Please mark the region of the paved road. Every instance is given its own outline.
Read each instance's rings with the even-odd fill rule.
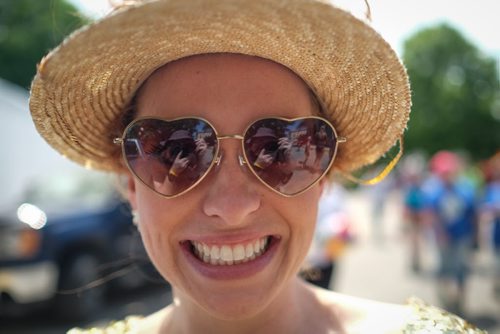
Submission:
[[[372,209],[369,196],[362,193],[354,193],[349,198],[347,205],[355,223],[358,239],[356,243],[346,252],[339,267],[335,290],[352,295],[388,302],[403,303],[411,296],[416,296],[431,304],[439,305],[433,277],[433,269],[436,263],[435,253],[433,247],[429,246],[424,254],[424,270],[418,276],[412,273],[408,263],[409,255],[408,240],[400,220],[401,207],[399,194],[395,193],[389,194],[380,224],[376,226],[371,218]],[[465,318],[475,324],[493,334],[500,334],[500,302],[495,301],[492,294],[492,273],[491,266],[493,255],[488,249],[484,249],[475,255],[468,287],[465,308]]]

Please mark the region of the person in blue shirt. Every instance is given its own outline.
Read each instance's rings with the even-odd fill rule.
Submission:
[[[425,175],[426,164],[424,156],[420,154],[412,154],[407,156],[402,163],[400,168],[403,193],[403,218],[408,231],[410,247],[410,257],[409,261],[411,265],[412,272],[419,273],[422,268],[422,257],[423,239],[426,226],[425,222],[426,214],[426,206],[425,195],[423,189],[423,183],[425,179]]]
[[[493,285],[495,298],[500,302],[500,153],[498,153],[486,163],[485,178],[486,182],[480,206],[481,222],[487,223],[490,229],[492,246],[495,253],[495,272]]]
[[[459,177],[461,162],[459,156],[452,152],[446,151],[440,151],[434,155],[430,161],[430,166],[431,177],[425,182],[424,189],[427,211],[435,231],[439,255],[439,267],[438,271],[439,295],[444,307],[457,313],[462,313],[463,309],[469,258],[469,252],[471,248],[475,229],[476,210],[474,186]]]

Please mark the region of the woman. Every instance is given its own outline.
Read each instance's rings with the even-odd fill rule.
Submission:
[[[174,303],[148,317],[118,323],[122,332],[145,333],[306,333],[348,332],[389,333],[425,329],[430,318],[454,329],[472,328],[460,319],[419,303],[392,305],[344,296],[308,285],[296,277],[313,236],[317,205],[328,176],[335,171],[347,173],[372,162],[389,149],[402,134],[409,115],[410,94],[405,70],[386,42],[369,27],[349,14],[320,1],[308,0],[210,0],[160,0],[140,3],[123,8],[71,36],[41,62],[32,86],[31,111],[38,130],[54,148],[73,160],[89,167],[124,174],[128,179],[128,197],[147,251],[157,270],[173,285]],[[138,154],[151,128],[156,134],[188,129],[193,140],[203,138],[207,144],[204,158],[210,161],[191,181],[184,179],[166,189],[155,186],[147,167],[161,158],[153,152]],[[280,128],[291,145],[288,157],[291,175],[286,183],[276,181],[267,166],[259,169],[255,155],[250,154],[252,138],[261,130],[269,127]],[[303,166],[299,147],[293,147],[294,139],[309,128],[325,127],[328,139],[327,164],[321,164],[319,173]],[[166,136],[155,141],[160,151],[170,148]]]

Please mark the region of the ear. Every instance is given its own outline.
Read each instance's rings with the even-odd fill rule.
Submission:
[[[319,182],[319,184],[318,184],[320,188],[321,194],[323,194],[327,191],[329,186],[330,186],[333,181],[334,180],[329,179],[328,176],[327,177],[323,177]]]
[[[133,210],[137,210],[137,200],[136,195],[137,197],[136,188],[136,181],[134,177],[130,174],[128,174],[127,178],[127,197],[129,202],[132,209]]]

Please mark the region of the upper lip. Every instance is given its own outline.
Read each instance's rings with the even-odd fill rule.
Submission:
[[[194,241],[207,244],[208,245],[226,245],[239,244],[251,242],[265,237],[274,236],[270,234],[266,234],[258,233],[260,234],[240,236],[242,235],[228,236],[221,235],[213,236],[198,236],[193,238],[182,240],[185,241]]]
[[[283,232],[279,226],[275,226],[275,228],[271,228],[273,225],[266,224],[263,219],[259,219],[237,226],[223,225],[212,221],[199,220],[195,225],[182,230],[177,235],[176,239],[181,243],[189,241],[194,241],[204,243],[208,245],[228,245],[239,244],[270,236],[273,237],[281,238]]]
[[[245,243],[266,237],[275,237],[279,235],[275,233],[264,233],[261,231],[247,231],[229,232],[226,231],[214,233],[185,235],[181,242],[190,241],[194,241],[204,243],[208,245],[228,245]]]

